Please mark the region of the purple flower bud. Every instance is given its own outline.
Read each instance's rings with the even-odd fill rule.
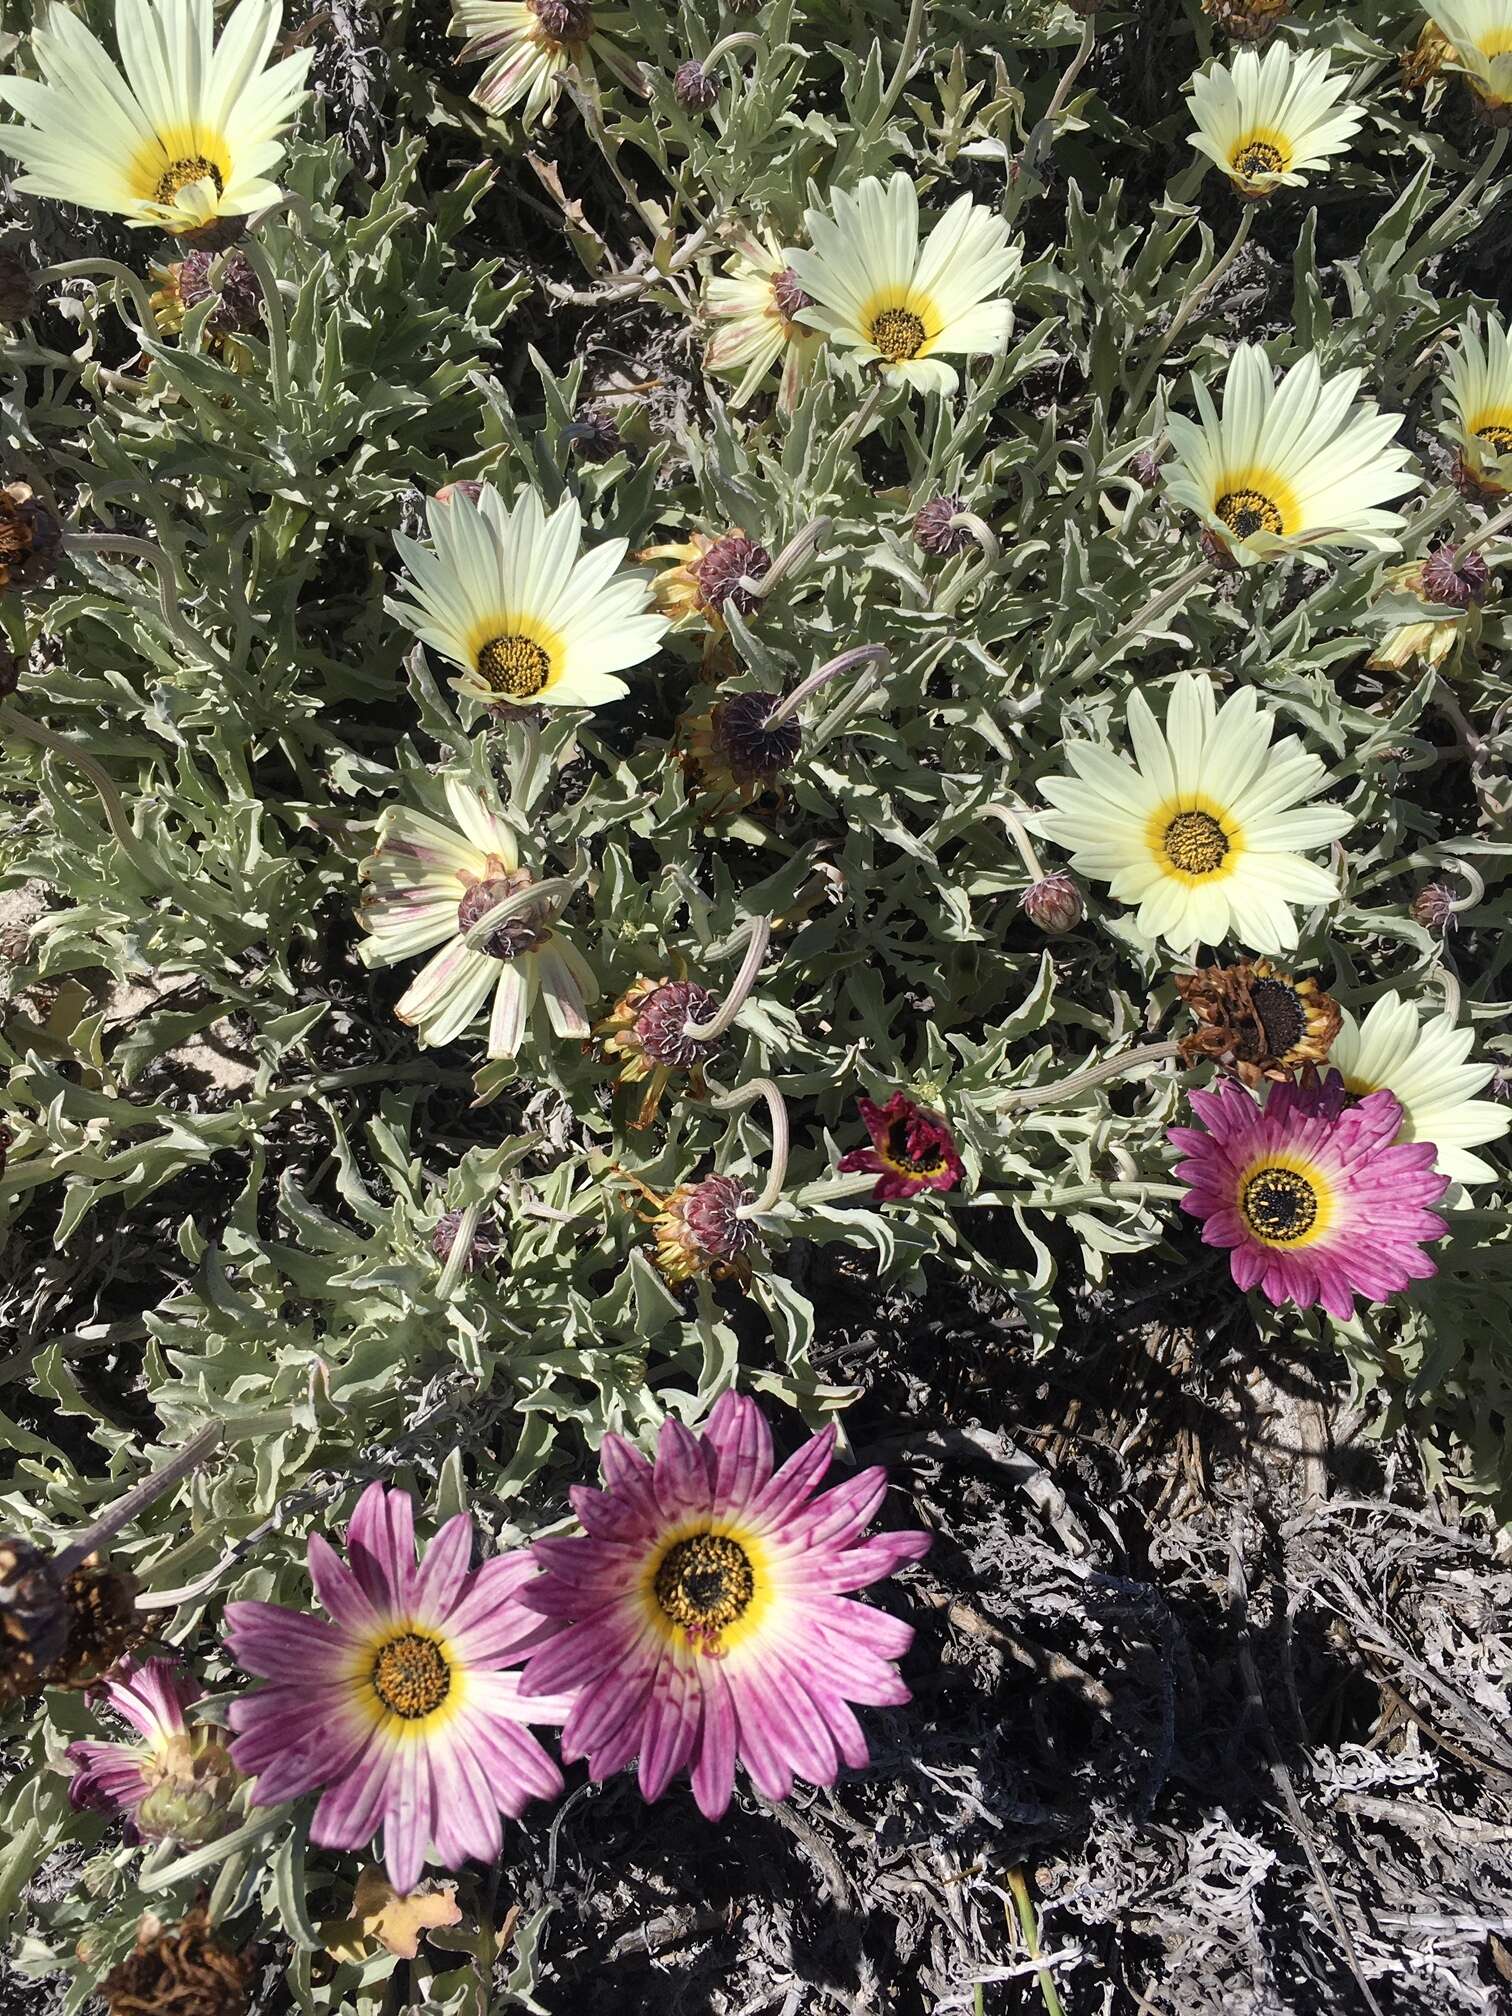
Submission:
[[[1036,926],[1048,935],[1064,935],[1077,927],[1084,917],[1085,907],[1081,891],[1072,876],[1064,871],[1056,871],[1027,887],[1020,899],[1021,907]]]
[[[1422,887],[1413,898],[1410,908],[1412,919],[1425,929],[1442,932],[1453,928],[1455,916],[1455,891],[1444,882],[1430,882]]]
[[[1153,449],[1141,450],[1131,461],[1129,467],[1131,476],[1146,489],[1154,489],[1160,480],[1160,459]]]
[[[801,747],[801,725],[794,714],[771,726],[768,719],[778,704],[778,696],[756,693],[730,694],[714,706],[711,723],[713,747],[737,781],[747,783],[775,776],[795,762]]]
[[[549,36],[560,43],[585,41],[591,34],[593,27],[591,9],[586,0],[526,0],[526,4]]]
[[[960,495],[941,495],[927,502],[919,511],[914,522],[914,539],[921,549],[932,556],[944,558],[959,554],[973,544],[970,532],[965,527],[953,525],[952,520],[964,508]]]
[[[1422,591],[1429,601],[1462,609],[1484,602],[1490,586],[1490,573],[1486,562],[1478,551],[1461,551],[1449,542],[1434,548],[1423,563],[1420,573]]]
[[[693,570],[703,602],[713,613],[722,614],[728,603],[742,615],[748,615],[757,607],[758,598],[740,585],[743,576],[759,581],[771,567],[771,556],[764,547],[737,532],[721,538],[706,552]]]
[[[680,105],[687,111],[704,111],[718,100],[719,88],[716,78],[696,58],[690,58],[677,69],[674,78],[674,91]]]
[[[720,1006],[716,996],[700,984],[689,981],[670,981],[655,989],[637,1015],[633,1027],[643,1053],[656,1064],[686,1069],[707,1059],[717,1045],[703,1043],[686,1033],[687,1021],[705,1022],[712,1019]]]
[[[802,288],[793,267],[789,266],[782,269],[773,280],[773,292],[775,304],[780,314],[788,321],[795,321],[801,311],[812,306],[813,302]]]

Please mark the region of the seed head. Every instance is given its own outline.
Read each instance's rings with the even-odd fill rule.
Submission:
[[[970,532],[964,527],[953,525],[951,521],[963,508],[963,501],[959,495],[944,494],[932,499],[921,508],[914,521],[914,538],[922,550],[935,557],[951,557],[965,550],[973,543]]]
[[[21,592],[43,585],[53,574],[62,545],[62,529],[50,509],[24,483],[17,482],[0,487],[0,591],[9,589]]]
[[[1073,877],[1065,871],[1056,871],[1029,886],[1020,898],[1021,907],[1035,925],[1048,935],[1063,935],[1075,929],[1086,914],[1083,896]]]
[[[801,311],[813,306],[812,298],[808,296],[799,283],[794,269],[789,266],[783,268],[775,277],[772,284],[775,304],[780,314],[790,322],[795,321]]]
[[[693,570],[700,596],[708,609],[721,616],[728,605],[743,615],[749,615],[757,606],[758,598],[740,584],[743,576],[759,581],[771,567],[771,557],[765,548],[737,531],[716,541],[696,564]]]
[[[1428,930],[1444,933],[1454,928],[1456,893],[1448,884],[1440,881],[1426,883],[1415,895],[1410,906],[1410,914],[1416,923]]]
[[[587,0],[525,0],[528,6],[551,38],[560,43],[585,41],[591,33],[593,26],[591,8]]]
[[[1434,548],[1423,563],[1420,573],[1422,592],[1429,601],[1462,609],[1484,602],[1490,587],[1490,573],[1486,562],[1479,551],[1461,551],[1452,544],[1444,543]]]
[[[801,726],[795,715],[771,725],[769,718],[778,705],[777,696],[755,693],[732,694],[714,706],[711,719],[711,738],[714,752],[740,784],[769,780],[788,768],[797,759],[801,746]]]

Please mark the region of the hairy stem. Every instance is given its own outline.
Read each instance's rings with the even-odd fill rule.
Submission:
[[[786,720],[814,693],[831,680],[865,664],[875,664],[878,668],[878,677],[884,677],[891,668],[891,654],[885,645],[877,644],[852,648],[819,667],[782,699],[767,717],[765,726],[769,728]]]
[[[901,97],[920,47],[924,12],[924,0],[912,0],[905,27],[904,37],[897,62],[879,107],[878,124],[883,125],[891,116]]]
[[[702,1022],[690,1017],[684,1024],[684,1035],[699,1042],[714,1042],[728,1030],[752,989],[763,961],[770,936],[772,918],[763,915],[753,921],[742,964],[725,1001],[712,1018]]]
[[[42,746],[83,772],[98,793],[112,837],[140,874],[154,887],[163,882],[163,869],[132,829],[116,786],[100,764],[88,753],[54,731],[18,711],[8,700],[0,709],[0,730],[11,730]]]
[[[140,333],[156,340],[160,332],[149,294],[140,278],[120,262],[105,257],[88,257],[64,262],[44,268],[33,276],[33,284],[39,288],[47,281],[99,275],[110,277],[130,295],[137,309]]]
[[[160,608],[164,620],[178,644],[196,662],[218,665],[218,655],[210,644],[193,629],[181,608],[181,582],[177,567],[171,556],[154,541],[130,535],[115,533],[86,534],[70,532],[64,535],[63,547],[68,553],[112,554],[143,559],[152,566],[157,576]]]
[[[469,950],[481,950],[485,939],[509,918],[538,905],[556,904],[558,916],[577,886],[569,877],[553,877],[536,882],[517,892],[503,898],[484,913],[465,935],[465,942]]]
[[[1171,585],[1150,598],[1129,622],[1118,631],[1102,653],[1091,652],[1070,678],[1073,685],[1084,683],[1102,664],[1106,665],[1123,645],[1143,634],[1147,628],[1181,600],[1188,590],[1211,571],[1212,563],[1204,557],[1192,565]]]
[[[1003,801],[994,801],[979,807],[976,816],[980,818],[997,818],[1007,830],[1032,881],[1037,882],[1044,880],[1044,871],[1034,848],[1031,837],[1019,810]]]
[[[827,538],[832,528],[832,518],[822,514],[815,517],[787,542],[760,580],[747,575],[740,577],[740,587],[758,600],[764,600],[785,577],[794,572]]]
[[[766,1101],[770,1119],[772,1158],[767,1181],[760,1195],[750,1203],[739,1207],[737,1217],[754,1217],[774,1210],[781,1198],[786,1179],[789,1154],[790,1130],[785,1099],[773,1080],[761,1076],[732,1091],[710,1089],[709,1104],[717,1111],[736,1111],[761,1098]]]
[[[1142,1046],[1118,1056],[1105,1059],[1081,1071],[1042,1086],[1006,1092],[1000,1103],[1005,1110],[1011,1113],[1060,1102],[1132,1070],[1172,1059],[1179,1055],[1179,1044],[1173,1040],[1163,1043]]]
[[[58,1552],[54,1562],[54,1571],[61,1580],[92,1553],[108,1545],[111,1539],[158,1498],[203,1464],[217,1450],[225,1436],[225,1424],[216,1421],[205,1426],[157,1471],[130,1488],[77,1539]]]
[[[241,248],[258,281],[263,297],[270,358],[270,384],[274,405],[282,413],[286,406],[289,389],[289,362],[287,324],[279,282],[265,248],[254,234],[248,233]]]

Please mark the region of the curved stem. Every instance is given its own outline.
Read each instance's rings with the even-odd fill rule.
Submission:
[[[898,60],[880,105],[878,115],[879,128],[889,119],[900,99],[920,46],[924,11],[924,0],[912,0]]]
[[[1508,506],[1492,518],[1469,539],[1463,542],[1457,542],[1456,550],[1459,555],[1477,550],[1512,525],[1512,506]]]
[[[714,1042],[728,1030],[752,989],[764,958],[771,931],[771,917],[761,916],[754,920],[740,969],[724,1003],[711,1019],[701,1022],[690,1017],[684,1024],[684,1034],[690,1039],[701,1042]]]
[[[1154,354],[1144,367],[1129,397],[1126,410],[1131,413],[1139,410],[1150,382],[1181,332],[1207,296],[1232,266],[1247,242],[1259,204],[1252,202],[1245,205],[1237,230],[1226,251],[1205,277],[1185,295]]]
[[[1001,544],[995,532],[978,514],[969,510],[962,510],[954,513],[949,522],[950,527],[967,530],[985,558],[994,566],[1001,564]]]
[[[115,554],[143,559],[152,566],[157,576],[160,608],[165,622],[181,647],[198,661],[216,665],[221,662],[215,650],[189,624],[181,608],[181,582],[177,567],[171,556],[154,541],[119,533],[88,534],[69,532],[64,537],[64,550],[73,553]]]
[[[702,61],[702,67],[707,71],[722,56],[744,46],[761,47],[761,36],[749,31],[738,31],[726,35],[717,42]]]
[[[887,388],[887,380],[880,371],[864,402],[852,415],[838,442],[838,448],[842,451],[851,447],[864,431],[880,405]]]
[[[784,1098],[773,1080],[763,1077],[751,1080],[734,1091],[711,1089],[708,1103],[717,1111],[734,1111],[750,1104],[758,1097],[766,1099],[769,1114],[772,1142],[772,1159],[767,1181],[760,1195],[751,1202],[738,1208],[736,1217],[751,1218],[774,1210],[781,1198],[786,1179],[790,1140],[789,1120]]]
[[[85,774],[100,796],[109,829],[118,846],[152,887],[163,881],[162,867],[145,848],[127,818],[121,798],[111,778],[93,757],[64,737],[23,714],[8,701],[0,709],[0,730],[10,729],[49,750]]]
[[[225,1424],[218,1422],[209,1423],[159,1469],[129,1489],[77,1539],[59,1551],[52,1566],[60,1580],[94,1552],[107,1545],[112,1538],[158,1498],[199,1467],[220,1446],[225,1434]]]
[[[263,298],[269,346],[271,392],[275,406],[282,411],[286,404],[289,387],[287,325],[280,287],[265,248],[250,232],[240,246],[244,256],[256,275]]]
[[[767,717],[764,726],[769,729],[789,718],[805,700],[831,680],[864,664],[876,664],[879,668],[879,677],[884,677],[891,668],[891,654],[886,646],[877,644],[852,648],[818,668],[782,699]]]
[[[44,282],[101,274],[113,279],[130,294],[137,308],[141,332],[156,340],[160,332],[150,297],[142,281],[133,271],[117,261],[102,257],[88,257],[64,262],[46,267],[33,276],[33,284],[39,289]]]
[[[1452,864],[1455,872],[1462,876],[1470,886],[1471,894],[1454,899],[1449,903],[1448,908],[1455,913],[1465,912],[1475,907],[1485,899],[1486,887],[1483,877],[1469,862],[1457,858]]]
[[[785,577],[795,571],[829,534],[833,521],[829,516],[821,514],[813,519],[788,541],[766,572],[759,580],[747,575],[740,577],[740,587],[759,600],[764,600]]]
[[[479,1221],[485,1208],[481,1202],[465,1207],[454,1236],[453,1243],[437,1285],[436,1295],[442,1302],[450,1301],[455,1294],[470,1257]]]
[[[1000,1103],[1010,1112],[1025,1110],[1062,1101],[1142,1066],[1159,1063],[1178,1056],[1180,1045],[1174,1041],[1140,1047],[1116,1057],[1105,1059],[1081,1071],[1043,1086],[1007,1092]]]
[[[995,801],[978,807],[976,817],[981,818],[991,817],[998,819],[1008,831],[1027,871],[1033,881],[1038,882],[1044,879],[1044,871],[1034,848],[1031,837],[1018,809],[1002,801]]]
[[[1498,166],[1512,136],[1512,131],[1504,126],[1499,128],[1485,158],[1471,179],[1435,221],[1427,226],[1423,235],[1425,239],[1431,234],[1438,234],[1478,195]],[[1410,248],[1403,256],[1405,270],[1412,270],[1411,262],[1415,248]]]
[[[538,905],[557,904],[557,917],[577,886],[569,877],[553,877],[534,883],[519,891],[503,898],[482,915],[465,935],[465,942],[469,950],[481,949],[482,942],[509,918]]]

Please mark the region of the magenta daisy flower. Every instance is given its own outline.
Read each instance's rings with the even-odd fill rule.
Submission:
[[[1437,1150],[1431,1143],[1396,1143],[1403,1110],[1392,1093],[1380,1090],[1354,1103],[1337,1071],[1322,1079],[1310,1068],[1301,1084],[1273,1083],[1263,1108],[1233,1081],[1190,1097],[1207,1131],[1176,1126],[1168,1137],[1185,1155],[1175,1174],[1192,1185],[1181,1207],[1203,1221],[1203,1242],[1231,1250],[1232,1279],[1244,1290],[1258,1285],[1273,1304],[1322,1307],[1337,1318],[1349,1318],[1357,1294],[1378,1302],[1437,1270],[1422,1247],[1445,1234],[1444,1221],[1427,1207],[1441,1196],[1448,1182],[1433,1169]]]
[[[494,1558],[471,1570],[472,1522],[465,1514],[448,1520],[416,1566],[412,1498],[375,1482],[363,1493],[348,1527],[346,1565],[320,1535],[309,1536],[308,1557],[312,1583],[332,1622],[262,1600],[229,1603],[226,1610],[227,1646],[244,1669],[272,1683],[231,1704],[235,1762],[257,1781],[251,1803],[271,1806],[324,1787],[310,1827],[310,1840],[327,1848],[362,1849],[382,1826],[387,1872],[396,1892],[413,1888],[431,1847],[444,1868],[497,1859],[502,1843],[500,1813],[517,1818],[531,1797],[552,1797],[563,1788],[558,1768],[524,1724],[562,1722],[569,1704],[545,1696],[522,1701],[516,1663],[557,1629],[520,1605],[519,1592],[536,1570],[525,1552]]]
[[[840,1172],[875,1172],[880,1178],[871,1195],[877,1200],[909,1198],[925,1190],[949,1190],[959,1183],[965,1170],[950,1131],[943,1120],[918,1105],[900,1090],[893,1093],[884,1108],[861,1096],[857,1107],[872,1139],[872,1146],[847,1153],[838,1164]]]
[[[770,1430],[752,1400],[726,1392],[699,1436],[674,1419],[664,1423],[655,1464],[613,1433],[602,1440],[603,1490],[578,1487],[571,1496],[587,1536],[538,1541],[532,1551],[547,1573],[522,1592],[521,1602],[566,1627],[531,1658],[522,1680],[526,1690],[579,1689],[563,1734],[564,1758],[586,1757],[594,1780],[616,1773],[638,1755],[641,1793],[652,1801],[686,1768],[699,1810],[717,1820],[731,1801],[737,1760],[768,1800],[788,1797],[796,1776],[832,1785],[842,1763],[857,1769],[869,1761],[866,1741],[849,1704],[899,1705],[911,1697],[894,1664],[912,1641],[912,1628],[847,1596],[924,1554],[932,1536],[917,1530],[861,1537],[887,1490],[885,1471],[872,1467],[815,1498],[834,1446],[833,1427],[814,1437],[774,1475]]]
[[[137,1666],[124,1664],[90,1696],[102,1699],[137,1732],[138,1741],[74,1741],[64,1754],[75,1770],[67,1791],[72,1807],[123,1817],[129,1837],[152,1841],[172,1839],[188,1845],[204,1844],[224,1829],[239,1778],[220,1740],[226,1732],[212,1723],[189,1724],[183,1711],[202,1694],[196,1679],[173,1660],[156,1658]]]

